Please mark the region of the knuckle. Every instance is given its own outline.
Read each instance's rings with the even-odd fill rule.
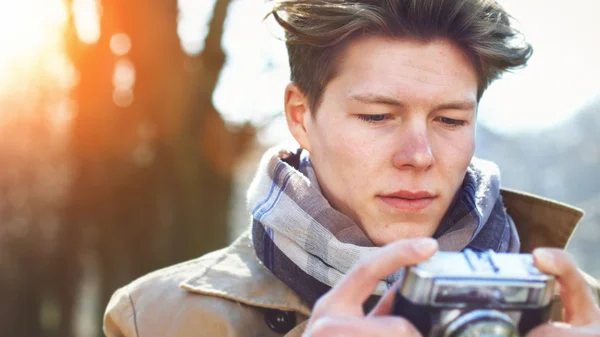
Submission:
[[[323,296],[322,296],[316,301],[312,312],[312,316],[317,317],[319,317],[323,315],[328,312],[332,304],[331,305],[332,302],[329,295],[327,294]]]
[[[357,277],[364,278],[371,278],[375,276],[376,276],[377,269],[375,264],[367,260],[368,261],[363,261],[358,264],[354,269],[353,274],[357,275]]]
[[[330,336],[335,332],[336,328],[339,324],[337,321],[329,317],[323,317],[314,321],[312,325],[308,330],[307,336],[313,337]]]

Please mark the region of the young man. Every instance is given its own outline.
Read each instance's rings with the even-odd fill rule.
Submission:
[[[279,0],[273,2],[272,14],[286,31],[292,78],[285,92],[285,113],[290,131],[299,144],[300,149],[274,149],[265,154],[247,197],[252,219],[251,229],[228,248],[148,275],[117,291],[107,307],[104,329],[108,337],[129,336],[420,336],[410,322],[390,314],[394,288],[402,267],[428,259],[437,249],[459,251],[465,248],[503,252],[530,252],[539,247],[555,247],[534,250],[536,264],[541,270],[557,276],[564,313],[561,324],[545,324],[530,332],[531,336],[596,336],[600,334],[600,311],[596,304],[596,295],[563,249],[582,213],[576,209],[544,199],[499,188],[499,170],[494,164],[473,158],[477,104],[487,86],[505,70],[526,64],[532,50],[510,25],[507,13],[493,0]],[[553,318],[561,318],[559,306]]]

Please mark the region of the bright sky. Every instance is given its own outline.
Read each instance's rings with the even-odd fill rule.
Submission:
[[[577,0],[565,1],[543,0],[502,0],[505,7],[520,23],[520,29],[534,46],[534,53],[527,68],[520,70],[514,74],[505,75],[503,79],[493,84],[483,98],[480,109],[481,121],[485,124],[506,132],[511,132],[551,127],[569,118],[593,98],[600,96],[600,20],[596,19],[600,12],[600,0]]]
[[[551,127],[569,118],[594,97],[600,96],[600,20],[595,19],[600,12],[600,0],[577,0],[565,1],[543,0],[501,0],[505,7],[518,21],[520,29],[534,46],[535,51],[527,68],[505,75],[503,79],[494,83],[485,94],[480,107],[480,122],[505,133],[527,130],[538,130]],[[262,0],[235,0],[231,7],[224,43],[230,57],[214,98],[216,106],[228,120],[235,122],[250,120],[259,120],[266,115],[281,111],[284,87],[289,77],[284,43],[274,38],[260,22],[263,11]],[[210,8],[214,0],[186,0],[187,4],[196,3],[196,7]]]
[[[61,71],[64,60],[60,59],[57,46],[60,46],[61,36],[60,28],[66,17],[65,7],[61,0],[39,0],[17,1],[0,0],[0,98],[6,95],[11,95],[28,91],[28,87],[37,81],[41,81],[40,67]]]

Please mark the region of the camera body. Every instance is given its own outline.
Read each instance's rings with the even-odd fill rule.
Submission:
[[[406,269],[402,285],[398,288],[391,313],[406,318],[426,337],[508,336],[513,337],[524,335],[533,328],[549,319],[555,283],[554,277],[542,273],[534,266],[532,256],[528,254],[495,253],[491,251],[477,252],[467,249],[462,252],[439,252],[427,261]]]

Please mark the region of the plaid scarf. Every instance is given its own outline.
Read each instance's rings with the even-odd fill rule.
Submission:
[[[253,243],[257,256],[269,270],[311,305],[341,279],[359,259],[377,249],[358,225],[345,215],[332,208],[321,192],[307,152],[300,149],[293,152],[279,148],[272,148],[263,156],[256,175],[248,191],[247,199],[252,218],[252,231]],[[473,158],[467,170],[462,186],[434,235],[439,242],[440,250],[457,251],[468,248],[478,251],[491,249],[497,252],[519,252],[519,239],[512,219],[506,214],[499,192],[499,168],[491,162]],[[380,282],[374,292],[375,297],[382,294],[402,275],[403,269]]]

